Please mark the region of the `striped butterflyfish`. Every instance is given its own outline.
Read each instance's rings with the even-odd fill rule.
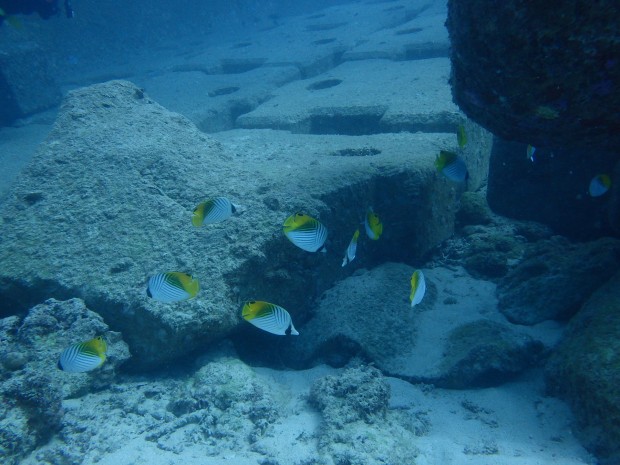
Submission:
[[[78,373],[92,370],[102,365],[106,359],[107,344],[104,337],[100,336],[85,342],[73,344],[62,351],[57,365],[60,370]]]
[[[227,219],[236,212],[236,207],[225,197],[214,197],[216,198],[209,199],[197,205],[193,212],[192,219],[192,224],[197,227],[199,227],[203,224],[209,224],[223,221]]]
[[[199,290],[199,284],[198,280],[187,274],[180,272],[168,272],[156,274],[148,279],[147,296],[159,301],[168,303],[181,301],[190,299],[196,296]]]
[[[367,235],[371,240],[378,240],[383,232],[383,226],[378,216],[370,206],[366,213],[364,224]]]
[[[295,336],[299,334],[293,325],[290,314],[286,310],[279,306],[274,304],[262,301],[250,301],[245,303],[242,309],[242,315],[244,319],[258,328],[276,335],[286,335],[290,326],[290,334]]]
[[[526,158],[532,162],[535,162],[536,158],[535,159],[535,154],[537,149],[531,145],[528,144],[526,150]]]
[[[305,214],[298,212],[288,217],[284,223],[283,227],[283,231],[286,236],[293,244],[302,249],[309,252],[326,251],[325,247],[325,243],[328,233],[327,228],[317,220]]]
[[[352,238],[345,252],[344,259],[343,257],[342,267],[346,266],[349,263],[355,258],[357,248],[357,244],[360,232],[358,228],[354,233]]]
[[[415,270],[411,278],[411,289],[410,298],[411,306],[413,307],[421,302],[424,296],[426,288],[425,279],[423,274],[421,270]]]
[[[450,180],[456,182],[465,182],[469,176],[465,163],[460,156],[453,152],[441,150],[435,161],[435,168]]]
[[[589,185],[589,193],[591,197],[598,197],[604,195],[610,188],[612,183],[610,175],[604,174],[600,174],[594,177],[593,177]]]

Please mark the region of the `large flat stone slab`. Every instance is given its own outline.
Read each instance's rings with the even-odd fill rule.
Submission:
[[[137,73],[130,79],[143,87],[149,94],[163,105],[188,117],[204,132],[214,132],[232,128],[237,117],[251,111],[277,94],[276,88],[301,77],[315,76],[336,67],[344,60],[355,60],[378,57],[399,60],[436,56],[447,56],[448,45],[445,27],[446,5],[433,5],[423,0],[409,4],[398,2],[392,5],[370,4],[355,9],[356,5],[343,5],[325,9],[318,14],[288,18],[272,29],[262,31],[246,40],[203,48],[196,45],[171,58],[165,52],[159,69],[154,69],[152,63],[139,73],[140,62],[127,65],[125,73]],[[385,120],[397,130],[413,129],[406,116],[407,109],[393,108],[394,114],[387,115]],[[384,81],[387,76],[374,74],[369,77]],[[446,92],[444,100],[450,103],[451,96]],[[304,84],[300,84],[302,93],[307,93]],[[440,80],[445,81],[447,73],[445,71]],[[361,108],[360,118],[366,109]]]
[[[445,24],[447,13],[447,6],[445,2],[436,2],[425,9],[409,21],[391,28],[386,27],[370,34],[361,42],[343,54],[343,60],[380,59],[405,60],[416,59],[422,59],[436,57],[445,57],[449,56],[450,43],[448,33]]]
[[[273,99],[237,119],[237,125],[246,128],[278,128],[300,133],[331,134],[369,134],[383,132],[415,131],[432,132],[453,132],[463,116],[452,102],[449,84],[450,64],[446,57],[433,59],[397,62],[385,60],[370,60],[346,62],[315,78],[292,82],[277,90]]]
[[[221,339],[241,323],[240,306],[245,299],[263,299],[279,303],[290,311],[295,319],[303,319],[313,299],[355,268],[341,269],[342,256],[352,234],[370,205],[380,214],[386,230],[378,244],[369,244],[357,263],[370,266],[397,254],[401,260],[420,260],[428,250],[452,234],[456,207],[453,186],[437,174],[433,165],[437,147],[453,143],[454,134],[394,134],[363,137],[297,135],[273,131],[238,131],[220,133],[222,143],[201,133],[189,120],[158,105],[133,84],[121,80],[72,91],[65,101],[52,132],[16,182],[0,212],[0,314],[18,313],[48,298],[80,297],[116,331],[122,331],[133,355],[134,367],[143,369],[164,363]],[[145,281],[151,274],[173,270],[190,272],[200,280],[202,290],[196,299],[170,306],[146,298]],[[280,231],[286,217],[301,210],[320,219],[330,229],[327,254],[309,254],[293,246]],[[241,215],[207,228],[195,229],[190,220],[193,208],[203,199],[223,194],[244,207]]]
[[[27,165],[30,159],[35,152],[38,146],[45,138],[51,126],[42,122],[34,122],[18,128],[14,127],[8,127],[0,128],[0,166],[2,166],[0,173],[0,203],[9,191],[11,185],[22,168]]]
[[[233,128],[235,120],[239,115],[250,111],[271,97],[276,88],[300,77],[299,68],[292,66],[264,66],[243,73],[231,74],[207,74],[201,71],[171,71],[153,76],[143,76],[136,78],[135,82],[143,87],[148,94],[168,109],[182,114],[188,118],[200,129],[205,132],[214,132]]]
[[[33,42],[24,42],[0,49],[0,125],[10,123],[19,118],[57,106],[60,102],[61,96],[59,87],[53,79],[44,51]]]
[[[385,28],[391,29],[406,23],[429,9],[433,2],[429,0],[419,0],[409,1],[399,0],[390,3],[368,2],[361,7],[355,3],[339,5],[327,8],[315,14],[288,18],[280,24],[233,44],[211,47],[186,57],[174,67],[179,70],[201,70],[209,74],[238,72],[264,65],[292,65],[298,67],[303,77],[314,76],[332,67],[340,62],[343,53],[366,40],[368,35]]]

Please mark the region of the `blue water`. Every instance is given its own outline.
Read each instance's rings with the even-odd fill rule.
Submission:
[[[152,1],[114,2],[74,1],[72,19],[63,10],[46,20],[37,15],[6,14],[0,28],[0,52],[5,54],[0,88],[7,91],[0,119],[0,341],[0,462],[8,464],[263,464],[300,465],[595,464],[568,403],[548,395],[543,372],[546,359],[566,332],[567,318],[558,315],[530,323],[512,320],[499,310],[498,284],[542,243],[561,256],[563,243],[546,227],[493,216],[484,200],[493,136],[467,119],[451,101],[449,39],[444,25],[447,9],[444,1]],[[193,273],[204,285],[186,301],[160,303],[147,297],[147,278],[173,269]],[[100,335],[106,336],[109,353],[101,366],[86,374],[66,373],[55,368],[61,350]],[[302,250],[282,234],[282,222],[301,207],[325,225],[317,244]],[[194,230],[189,221],[196,203],[222,194],[238,207],[220,223]],[[246,300],[270,300],[282,307],[268,325],[243,322],[241,307]],[[459,176],[445,176],[434,159],[441,149],[459,153]],[[410,281],[414,270],[423,270],[426,280],[424,299],[412,308]],[[579,306],[618,269],[616,262],[600,259],[601,283],[590,284]],[[384,228],[375,238],[366,235],[364,221],[371,206]],[[109,86],[91,102],[80,89],[118,79],[132,83]],[[341,264],[354,229],[361,228],[356,255]],[[459,147],[456,131],[465,130],[468,140]],[[154,102],[184,117],[179,118],[155,108]],[[289,314],[300,335],[291,335]],[[93,103],[91,107],[71,107],[77,101]],[[136,119],[124,119],[122,107]]]

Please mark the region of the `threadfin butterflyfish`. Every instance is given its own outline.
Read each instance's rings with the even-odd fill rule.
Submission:
[[[187,274],[180,272],[168,272],[156,274],[148,279],[147,296],[159,301],[168,303],[181,301],[193,298],[196,296],[199,290],[199,284],[198,280]]]
[[[197,205],[193,212],[192,219],[192,224],[197,227],[201,226],[203,224],[209,224],[223,221],[227,219],[236,212],[236,207],[225,197],[214,197],[216,198],[209,199]]]
[[[603,195],[608,192],[611,186],[612,182],[610,176],[606,174],[600,174],[592,178],[589,185],[589,192],[590,196],[594,197],[598,197]]]
[[[7,21],[8,25],[9,24],[16,29],[21,29],[23,26],[20,20],[14,16],[7,14],[1,7],[0,9],[0,17]],[[0,23],[1,25],[1,20]]]
[[[463,124],[459,124],[457,128],[457,139],[459,147],[459,148],[463,148],[467,143],[467,136],[465,130],[465,128]]]
[[[102,365],[106,361],[107,344],[104,337],[100,336],[85,342],[73,344],[62,351],[57,365],[59,369],[69,372],[79,373],[92,370]]]
[[[366,213],[364,223],[366,233],[368,237],[372,240],[378,240],[383,232],[383,225],[380,220],[377,214],[373,211],[372,207],[369,207]]]
[[[342,267],[346,266],[349,263],[355,258],[357,248],[357,244],[360,232],[357,228],[345,252],[344,259],[343,257]]]
[[[247,321],[258,328],[276,335],[286,335],[289,328],[291,335],[299,335],[292,322],[291,316],[286,310],[279,306],[274,304],[262,301],[247,301],[242,308],[242,317]]]
[[[283,224],[283,231],[286,237],[295,245],[303,250],[310,252],[326,251],[325,244],[328,233],[327,228],[317,220],[305,214],[298,212],[288,217]]]
[[[435,168],[447,178],[452,181],[461,183],[466,181],[468,178],[468,171],[465,162],[456,153],[448,151],[441,150],[435,161]]]
[[[424,296],[426,288],[425,279],[423,274],[421,270],[415,270],[411,278],[411,290],[410,297],[411,307],[413,307],[421,302]]]
[[[527,159],[534,163],[535,159],[536,148],[531,145],[528,144],[526,150],[526,155]]]

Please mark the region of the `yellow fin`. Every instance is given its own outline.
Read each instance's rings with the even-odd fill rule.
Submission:
[[[463,124],[459,124],[457,128],[457,139],[459,147],[462,148],[467,144],[467,136],[465,130],[465,128]]]
[[[192,219],[192,224],[196,227],[200,227],[202,224],[204,220],[204,216],[205,202],[203,202],[196,206],[196,207],[193,212]]]

